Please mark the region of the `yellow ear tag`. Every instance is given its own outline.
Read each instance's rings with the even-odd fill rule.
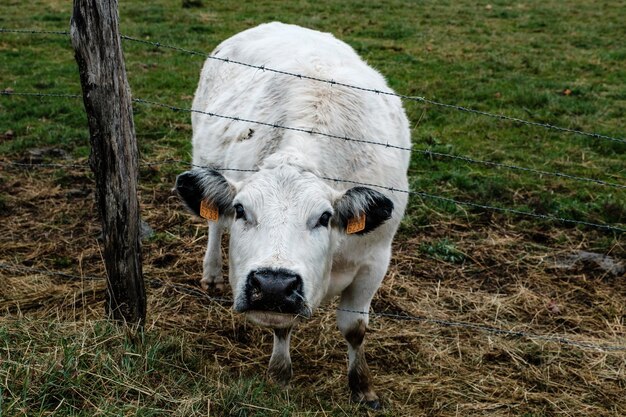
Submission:
[[[200,207],[200,216],[210,221],[218,222],[219,216],[218,208],[213,203],[206,200],[201,200]]]
[[[366,218],[365,213],[364,213],[360,215],[360,216],[349,219],[348,222],[346,230],[347,234],[352,234],[357,233],[365,229],[366,222]]]

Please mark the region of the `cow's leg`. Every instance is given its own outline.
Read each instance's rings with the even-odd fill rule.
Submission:
[[[364,353],[364,339],[369,319],[368,315],[360,312],[368,312],[372,298],[383,279],[388,267],[389,254],[382,256],[379,263],[361,267],[357,273],[352,283],[343,291],[337,314],[338,327],[348,343],[348,355],[349,359],[348,370],[349,387],[352,393],[352,400],[359,403],[364,403],[374,409],[380,409],[379,399],[373,388],[372,377]]]
[[[287,387],[292,376],[292,367],[289,349],[291,332],[292,328],[283,328],[279,329],[274,329],[274,338],[273,349],[269,364],[268,374],[271,379],[284,387]]]
[[[203,262],[203,276],[201,280],[201,287],[206,290],[214,284],[217,289],[222,289],[224,284],[224,279],[222,273],[221,239],[223,228],[219,222],[209,222],[207,250]]]

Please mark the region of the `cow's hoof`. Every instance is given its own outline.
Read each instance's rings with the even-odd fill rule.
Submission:
[[[281,373],[273,372],[268,372],[268,376],[271,381],[282,388],[286,389],[290,387],[290,382],[292,375],[290,369]]]
[[[373,410],[382,410],[382,405],[379,399],[375,394],[370,392],[366,395],[361,393],[353,394],[351,398],[353,402],[366,407]]]
[[[223,291],[225,287],[225,283],[223,278],[221,275],[217,276],[212,275],[204,277],[200,280],[201,288],[206,291],[212,290],[214,289],[219,291]]]
[[[274,384],[284,390],[288,390],[291,386],[290,382],[290,378],[288,379],[281,377],[273,376],[269,375],[269,378],[270,382]]]
[[[382,406],[379,400],[373,400],[371,401],[367,401],[363,402],[364,405],[373,410],[381,410],[382,408]]]
[[[291,363],[285,361],[281,359],[272,358],[267,372],[269,379],[284,389],[288,388],[293,374]]]

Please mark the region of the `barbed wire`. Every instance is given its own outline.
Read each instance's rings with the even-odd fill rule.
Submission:
[[[451,198],[428,193],[421,191],[404,190],[375,184],[349,180],[326,177],[321,176],[320,178],[330,181],[340,182],[369,187],[373,187],[388,190],[392,192],[398,192],[412,195],[416,195],[424,198],[442,201],[449,203],[476,208],[518,215],[540,219],[577,225],[582,225],[622,233],[626,232],[626,228],[617,226],[570,219],[554,216],[541,214],[508,208],[494,206],[466,201],[462,201]]]
[[[11,265],[4,263],[0,262],[0,269],[16,272],[27,273],[36,273],[41,275],[52,276],[57,276],[73,280],[101,280],[105,278],[100,277],[85,275],[78,275],[66,273],[58,271],[54,271],[26,266],[16,265]]]
[[[492,161],[480,160],[464,156],[442,153],[426,149],[413,149],[413,152],[421,153],[426,156],[434,156],[458,160],[474,164],[477,164],[512,170],[516,170],[536,174],[540,176],[542,175],[568,179],[581,182],[589,182],[605,186],[623,189],[626,189],[626,185],[609,182],[593,178],[577,176],[556,171],[548,171],[508,164],[501,163]]]
[[[56,276],[75,281],[104,281],[107,277],[90,275],[79,275],[39,268],[17,265],[11,265],[1,262],[0,263],[0,269],[2,270],[16,272],[26,274],[38,274],[48,276]],[[212,301],[222,303],[232,303],[232,300],[222,297],[212,297],[202,291],[195,288],[173,282],[168,282],[158,278],[152,278],[144,280],[151,285],[168,286],[186,294],[198,297],[202,296]]]
[[[335,139],[361,143],[419,153],[427,157],[438,157],[462,161],[469,163],[513,170],[532,173],[538,175],[542,175],[568,179],[581,182],[587,182],[610,187],[622,189],[626,189],[626,185],[601,180],[593,178],[577,176],[556,171],[548,171],[497,162],[476,159],[465,156],[449,154],[426,149],[421,149],[391,145],[387,143],[336,135],[329,134],[308,129],[289,127],[274,123],[270,123],[219,114],[175,106],[134,97],[133,101],[141,104],[145,104],[169,109],[173,111],[196,112],[213,117],[222,118],[242,122],[260,125],[270,126],[274,128],[303,132],[308,134],[329,137]],[[17,92],[4,90],[0,91],[0,95],[11,96],[57,97],[62,98],[82,98],[77,94],[44,93],[28,92]]]
[[[367,312],[338,308],[336,310],[362,315],[366,315],[392,318],[397,320],[401,320],[421,322],[448,327],[462,328],[497,334],[497,335],[540,340],[589,349],[596,349],[602,351],[609,351],[613,352],[622,351],[626,351],[626,346],[618,346],[603,344],[596,344],[588,342],[580,342],[561,336],[539,335],[517,330],[510,330],[484,325],[466,322],[461,322],[404,314]]]
[[[28,29],[18,29],[4,28],[0,28],[0,33],[7,33],[30,34],[45,34],[64,35],[69,36],[71,32],[67,31],[54,31],[50,30]]]
[[[394,192],[398,192],[415,195],[425,198],[486,210],[496,211],[546,220],[598,228],[622,233],[626,232],[626,228],[622,228],[617,226],[570,219],[518,210],[465,201],[461,201],[420,191],[402,190],[380,185],[365,183],[349,180],[321,177],[324,179],[331,181],[348,183],[385,189]],[[133,98],[132,101],[137,103],[146,104],[169,109],[175,111],[193,112],[215,117],[227,119],[235,121],[251,123],[277,128],[302,132],[313,135],[318,135],[345,140],[382,145],[382,143],[356,139],[314,131],[314,130],[291,127],[276,124],[257,121],[233,116],[229,116],[198,110],[185,108],[138,98]],[[46,97],[58,97],[79,98],[80,96],[76,94],[38,93],[25,93],[9,91],[0,91],[0,95],[20,95]],[[409,150],[411,149],[392,145],[384,145],[387,147],[391,147],[399,149]],[[236,168],[221,168],[227,170],[240,170]],[[7,163],[9,164],[16,165],[21,163]],[[213,167],[203,167],[210,168],[216,169]]]
[[[203,114],[208,116],[270,127],[280,129],[294,131],[341,140],[378,146],[411,152],[417,152],[427,156],[433,156],[442,157],[459,160],[471,163],[528,172],[540,175],[544,175],[570,179],[575,181],[588,182],[616,188],[626,189],[626,185],[619,184],[587,177],[576,176],[556,171],[556,172],[547,171],[490,161],[480,160],[464,156],[455,155],[438,152],[426,149],[414,149],[407,147],[393,145],[383,142],[379,142],[363,139],[352,138],[347,136],[336,135],[317,131],[312,129],[297,128],[274,123],[265,122],[199,110],[181,107],[138,98],[134,98],[133,101],[140,103],[169,109],[173,111],[178,111]]]
[[[139,98],[133,98],[134,102],[165,108],[175,111],[179,111],[192,113],[196,113],[218,118],[264,126],[285,130],[294,131],[311,135],[315,135],[352,142],[380,146],[388,148],[411,152],[411,148],[363,139],[352,138],[344,136],[321,132],[311,129],[302,128],[287,126],[276,123],[263,122],[250,119],[204,111],[200,110],[181,107]]]
[[[411,96],[305,75],[214,56],[203,52],[194,51],[158,42],[149,41],[122,35],[122,39],[191,54],[255,69],[359,90],[384,95],[395,96],[399,98],[517,123],[622,143],[626,143],[625,139],[543,123],[529,121],[504,115],[491,113],[416,96]],[[534,339],[602,351],[626,351],[626,346],[616,346],[575,341],[561,336],[540,335],[465,322],[460,322],[403,314],[366,312],[337,308],[337,311],[427,323],[450,327],[458,327],[512,337]],[[326,177],[321,177],[326,180],[379,188],[466,206],[534,217],[539,219],[563,222],[600,228],[621,232],[626,230],[615,226],[569,219],[457,200],[419,191],[403,190],[380,185]],[[134,102],[167,108],[176,111],[196,112],[216,117],[316,135],[408,151],[412,149],[364,139],[359,139],[319,132],[309,129],[291,127],[220,114],[178,107],[143,99],[133,99]],[[583,181],[619,188],[626,188],[626,186],[590,178],[575,176],[559,172],[552,172],[437,152],[425,149],[412,150],[426,155],[461,160],[466,162],[491,166]],[[102,280],[102,277],[69,274],[58,271],[53,271],[21,266],[11,266],[0,262],[0,269],[26,273],[34,273],[76,280]],[[224,303],[231,303],[230,298],[210,297],[202,291],[190,287],[153,278],[147,281],[153,284],[169,286],[190,295]],[[81,168],[88,167],[88,164],[65,164],[39,163],[35,164],[0,161],[0,163],[26,167],[68,167]],[[17,93],[2,90],[2,95],[13,95],[68,98],[81,98],[80,94],[28,93]],[[39,34],[69,35],[69,31],[45,31],[26,29],[10,29],[0,28],[0,32]],[[178,159],[169,161],[141,163],[145,166],[160,165],[164,163],[173,163],[188,164]],[[231,168],[216,168],[223,171],[239,171],[250,172],[254,170]],[[190,164],[197,167],[208,168],[212,167],[201,166]]]
[[[28,162],[0,161],[0,165],[9,166],[15,166],[25,168],[73,168],[82,169],[90,167],[87,163],[83,164],[65,163],[48,163]]]
[[[16,92],[9,88],[9,89],[0,90],[0,95],[9,96],[24,96],[28,97],[53,98],[70,98],[75,99],[82,98],[82,95],[78,94],[68,93],[51,93],[29,92]]]
[[[210,59],[268,72],[339,86],[377,94],[397,97],[405,100],[425,103],[439,107],[452,109],[464,112],[508,121],[529,126],[540,127],[553,130],[581,135],[598,139],[603,139],[626,144],[626,139],[618,138],[607,135],[573,129],[545,123],[529,121],[509,116],[482,111],[462,106],[437,101],[420,96],[413,96],[396,93],[392,91],[368,88],[348,83],[281,70],[263,65],[257,65],[227,58],[218,57],[209,53],[196,51],[158,42],[146,40],[124,35],[120,35],[122,39],[133,42],[151,45],[155,47],[169,49],[193,55],[203,56]]]
[[[554,125],[553,124],[530,121],[510,116],[488,112],[453,104],[438,101],[419,96],[404,95],[387,90],[374,89],[352,84],[283,70],[262,65],[257,65],[227,58],[218,57],[209,53],[192,50],[156,41],[150,41],[121,34],[119,38],[132,42],[145,44],[160,48],[168,49],[192,55],[200,56],[210,59],[255,69],[317,82],[354,89],[377,94],[397,97],[405,100],[424,103],[443,108],[451,109],[467,113],[488,117],[520,124],[568,133],[626,144],[626,139]],[[44,34],[70,35],[68,31],[43,31],[32,29],[14,29],[0,28],[0,32],[11,33]]]
[[[563,336],[535,334],[523,331],[506,329],[480,324],[419,316],[414,315],[380,312],[368,312],[337,307],[333,310],[368,316],[387,318],[397,320],[427,323],[440,326],[460,328],[510,337],[545,341],[587,349],[591,349],[606,352],[615,352],[626,351],[626,346],[603,344],[597,344],[585,341],[577,341]],[[68,274],[63,272],[18,265],[11,265],[0,262],[0,269],[26,274],[30,273],[51,276],[58,276],[75,280],[104,280],[104,277]],[[207,292],[185,285],[166,281],[156,278],[150,278],[145,282],[173,288],[185,294],[210,301],[225,304],[232,304],[233,300],[229,298],[210,296]],[[318,309],[325,311],[330,311],[334,309],[322,306]]]
[[[74,164],[76,163],[49,163],[27,162],[22,162],[6,161],[0,160],[0,165],[9,166],[14,166],[24,168],[69,168],[86,169],[91,167],[88,163]],[[165,160],[154,162],[141,161],[139,165],[142,167],[149,167],[161,165],[178,164],[201,168],[210,169],[227,172],[258,172],[258,169],[241,169],[237,168],[219,167],[196,165],[187,161],[174,159]]]
[[[323,176],[318,177],[327,181],[338,182],[377,188],[411,195],[416,195],[428,199],[435,200],[458,205],[510,214],[512,214],[549,221],[591,227],[621,233],[626,232],[626,228],[609,224],[596,223],[580,220],[571,219],[508,208],[495,206],[467,201],[458,200],[421,191],[407,190],[370,183],[329,177]],[[244,169],[228,167],[220,167],[199,165],[180,160],[170,159],[159,162],[139,163],[143,166],[149,166],[171,164],[184,164],[197,168],[212,169],[220,171],[253,172],[259,171],[255,169]],[[37,167],[38,163],[30,164],[22,162],[18,163],[10,161],[0,161],[0,165],[11,165],[23,167]],[[43,166],[56,167],[61,168],[67,166],[86,168],[89,164],[42,164]]]

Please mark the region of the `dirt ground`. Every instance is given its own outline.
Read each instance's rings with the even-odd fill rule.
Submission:
[[[446,220],[411,232],[403,230],[395,242],[393,259],[387,276],[372,305],[373,311],[479,325],[544,336],[563,337],[570,341],[615,347],[626,347],[626,275],[624,271],[626,249],[623,238],[593,231],[525,223],[487,215],[470,221]],[[462,325],[446,325],[433,321],[409,321],[387,316],[373,316],[365,349],[379,393],[387,406],[407,415],[626,415],[626,350],[604,350],[531,337],[506,335]],[[0,165],[0,216],[3,231],[0,235],[0,280],[0,308],[7,316],[54,317],[65,320],[103,317],[104,281],[88,279],[103,276],[102,256],[98,242],[99,224],[94,210],[91,175],[86,169],[28,168]],[[225,372],[247,375],[263,374],[271,351],[271,333],[248,324],[231,310],[227,301],[211,300],[210,296],[228,298],[231,292],[204,294],[198,289],[206,230],[202,223],[191,218],[170,191],[174,178],[157,166],[142,170],[141,204],[144,218],[156,233],[143,243],[144,272],[148,285],[148,331],[184,330],[203,356],[213,358]],[[310,322],[300,325],[292,340],[295,387],[326,395],[330,392],[346,393],[344,342],[336,329],[332,304],[319,311]],[[427,250],[443,240],[453,243],[457,258]],[[594,255],[594,245],[602,239],[613,242],[608,257]],[[34,270],[63,272],[68,275],[46,274]]]

